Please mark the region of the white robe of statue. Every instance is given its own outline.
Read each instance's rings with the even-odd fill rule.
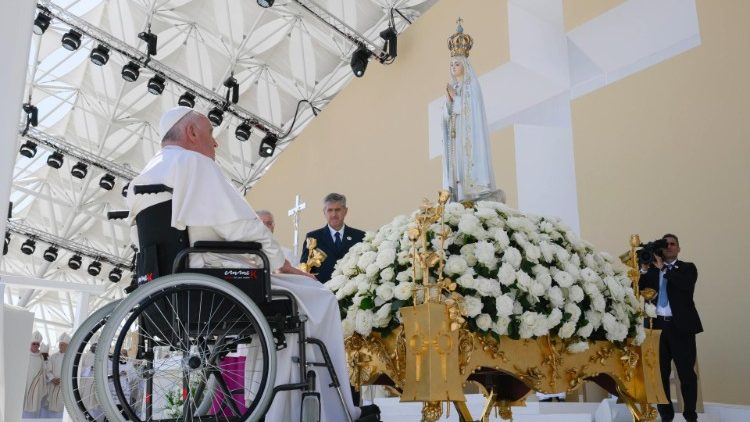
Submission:
[[[452,99],[447,94],[443,109],[442,125],[443,131],[443,188],[451,191],[453,201],[476,200],[494,200],[504,202],[504,194],[496,188],[485,109],[480,84],[468,58],[463,56],[456,56],[451,59],[451,81],[449,85],[455,93]],[[461,75],[456,75],[454,70],[456,62],[460,64],[463,71]]]
[[[130,184],[127,200],[132,222],[139,211],[172,198],[172,226],[178,229],[188,228],[190,242],[218,240],[259,242],[268,257],[272,272],[284,264],[285,258],[281,247],[244,198],[230,183],[213,160],[200,154],[175,146],[166,146],[150,160],[142,172]],[[321,340],[326,345],[342,387],[342,391],[350,413],[356,421],[361,411],[354,406],[348,382],[348,375],[338,303],[333,293],[317,281],[303,276],[273,274],[271,282],[273,288],[290,291],[297,299],[300,312],[308,316],[307,335]],[[331,381],[326,369],[316,368],[318,390],[321,394],[322,421],[337,422],[346,420],[336,390],[328,387]],[[298,420],[300,391],[277,394],[266,417],[267,421]],[[290,361],[296,350],[294,339],[289,339],[287,348],[279,352],[276,384],[298,382],[298,366]],[[190,259],[191,267],[247,267],[248,262],[237,262],[237,257],[229,257],[218,254],[194,254]],[[172,194],[133,195],[133,186],[149,184],[163,184],[173,188]],[[308,347],[307,356],[310,361],[322,362],[323,358],[317,348]],[[137,244],[137,232],[132,229],[133,242]]]
[[[23,410],[23,418],[34,418],[39,416],[42,400],[46,393],[46,363],[40,352],[34,353],[30,352],[25,388],[25,392]]]

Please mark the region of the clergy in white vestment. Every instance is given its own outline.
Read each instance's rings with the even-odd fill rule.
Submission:
[[[64,403],[62,395],[61,382],[62,364],[64,356],[71,338],[68,333],[63,333],[58,340],[58,352],[51,355],[47,362],[47,371],[46,375],[47,385],[46,406],[42,406],[41,417],[46,418],[63,418],[63,413]]]
[[[166,112],[160,122],[162,148],[130,184],[127,198],[132,225],[139,212],[151,206],[172,199],[171,226],[179,230],[187,228],[190,241],[258,241],[268,257],[272,271],[279,273],[273,275],[271,283],[274,288],[288,290],[298,299],[300,311],[309,317],[306,326],[308,336],[322,340],[326,345],[339,379],[346,380],[348,376],[338,304],[334,295],[310,275],[295,268],[285,259],[280,246],[241,194],[230,183],[214,160],[217,143],[212,134],[212,126],[206,117],[186,107],[177,107]],[[360,417],[360,409],[354,406],[349,388],[341,388],[347,408],[343,409],[336,390],[327,386],[331,381],[327,371],[319,369],[317,383],[321,396],[322,420],[332,422],[346,421],[345,411],[350,413],[354,421]],[[290,403],[291,397],[301,395],[294,392],[277,395],[266,417],[268,421],[299,420],[299,403]],[[229,257],[218,254],[195,254],[190,257],[190,267],[227,267],[248,266],[247,262],[237,263],[237,257]],[[296,365],[291,362],[291,350],[287,348],[279,354],[276,384],[287,383],[298,375]],[[162,184],[172,188],[172,194],[163,193],[144,195],[134,195],[134,185]],[[310,360],[319,362],[323,360],[317,348],[308,348]],[[131,230],[132,235],[137,236],[137,230]]]
[[[273,234],[275,230],[275,220],[273,214],[267,210],[264,209],[260,210],[256,210],[256,214],[261,221],[270,231]],[[281,248],[284,255],[287,260],[291,263],[295,263],[300,262],[294,251],[289,248],[282,245]]]
[[[46,391],[45,387],[46,381],[46,363],[40,351],[40,349],[43,338],[39,331],[33,331],[30,347],[30,352],[25,389],[23,412],[23,419],[40,417],[41,403]]]

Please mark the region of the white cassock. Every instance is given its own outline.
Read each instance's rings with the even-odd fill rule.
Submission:
[[[47,386],[47,409],[42,409],[42,417],[55,418],[61,418],[64,406],[64,403],[62,395],[61,384],[56,385],[51,381],[56,378],[61,380],[62,365],[64,354],[59,352],[50,356],[47,362],[47,372],[46,376]]]
[[[30,353],[29,364],[28,366],[23,409],[23,418],[35,418],[39,416],[42,399],[46,392],[45,383],[46,385],[46,363],[40,353]]]
[[[215,162],[204,155],[175,146],[166,146],[150,160],[141,173],[130,184],[127,200],[133,225],[137,214],[150,206],[172,199],[172,226],[179,230],[187,228],[190,242],[219,240],[228,241],[253,241],[261,243],[273,272],[286,262],[282,249],[239,192],[231,185]],[[339,309],[334,294],[317,281],[303,276],[274,274],[271,281],[273,288],[290,291],[298,300],[300,312],[308,316],[307,335],[321,340],[328,348],[349,412],[356,421],[361,411],[353,405],[350,391]],[[336,390],[328,387],[331,381],[326,369],[316,368],[318,390],[321,394],[322,421],[337,422],[346,420]],[[301,392],[277,394],[266,417],[267,421],[299,420]],[[279,352],[276,384],[298,382],[298,369],[290,360],[296,353],[292,345],[297,344],[290,339],[287,348]],[[239,263],[234,259],[218,254],[196,254],[190,257],[190,267],[227,267],[248,266],[247,262]],[[172,188],[173,193],[134,195],[133,186],[149,184],[163,184]],[[317,348],[308,347],[307,355],[310,361],[322,362],[323,358]],[[133,241],[137,244],[137,232],[132,229]]]

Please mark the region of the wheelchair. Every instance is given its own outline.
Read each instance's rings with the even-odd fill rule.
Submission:
[[[315,366],[328,370],[332,383],[326,387],[335,388],[347,419],[351,422],[338,379],[325,345],[319,340],[305,335],[306,316],[300,313],[294,296],[290,292],[272,289],[269,263],[259,244],[254,242],[196,242],[191,248],[187,230],[171,228],[171,199],[144,209],[135,217],[139,238],[134,288],[124,300],[109,304],[92,314],[75,333],[69,347],[76,352],[67,354],[63,366],[63,387],[65,403],[72,418],[81,421],[100,421],[99,411],[110,421],[262,421],[276,393],[283,391],[301,390],[301,421],[320,421],[320,396],[317,392]],[[190,268],[190,255],[217,253],[224,255],[248,255],[263,263],[259,268]],[[297,334],[296,354],[292,361],[298,368],[298,382],[275,386],[277,361],[276,350],[295,346],[286,343],[286,334]],[[91,344],[95,344],[93,364],[95,402],[91,397],[89,379],[82,370],[90,360]],[[172,191],[163,185],[134,186],[135,194],[152,194]],[[310,362],[305,354],[307,345],[319,348],[323,362]],[[133,385],[139,385],[142,391],[135,395]]]

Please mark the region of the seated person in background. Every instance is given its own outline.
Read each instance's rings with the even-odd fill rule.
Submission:
[[[172,199],[172,227],[182,231],[187,227],[190,241],[252,241],[260,243],[269,260],[271,270],[279,273],[273,275],[271,282],[272,288],[290,291],[297,299],[300,311],[309,318],[306,327],[308,336],[318,338],[326,344],[337,375],[342,380],[347,380],[348,376],[338,304],[334,295],[311,276],[293,267],[285,258],[280,246],[243,197],[230,183],[214,160],[217,143],[212,134],[212,127],[207,117],[186,107],[176,107],[166,112],[160,122],[162,148],[130,184],[127,199],[132,221],[139,212],[151,206]],[[321,396],[322,420],[334,422],[347,420],[335,389],[327,387],[332,380],[325,369],[317,371],[317,383]],[[299,411],[299,391],[277,394],[266,416],[269,421],[298,420],[300,416],[291,414]],[[244,258],[237,256],[229,257],[213,254],[195,254],[190,257],[190,267],[228,267],[247,266],[248,262],[237,263]],[[291,361],[292,348],[288,347],[278,352],[277,385],[289,382],[299,373]],[[172,194],[166,193],[134,195],[134,185],[162,184],[173,188]],[[361,410],[354,405],[348,388],[342,388],[343,396],[353,420],[360,418]],[[310,361],[324,361],[317,348],[308,348]],[[359,420],[378,420],[377,415],[368,415]]]

